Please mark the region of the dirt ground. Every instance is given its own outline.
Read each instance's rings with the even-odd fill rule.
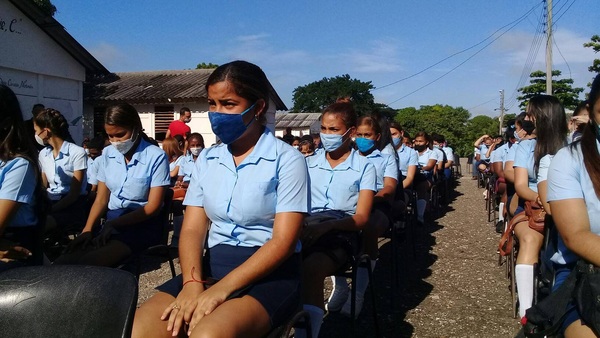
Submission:
[[[449,204],[438,218],[425,227],[417,229],[415,236],[410,236],[399,247],[399,276],[397,285],[393,286],[391,260],[391,244],[388,238],[380,238],[380,257],[374,273],[375,300],[380,337],[514,337],[519,328],[518,320],[511,318],[510,295],[504,267],[498,267],[497,246],[499,235],[495,233],[492,223],[488,223],[482,192],[468,174],[466,163],[462,162],[464,176],[460,179]],[[354,326],[350,320],[337,314],[330,314],[325,317],[319,337],[377,337],[372,313],[373,303],[367,293],[365,299],[365,307]],[[143,273],[140,278],[139,304],[155,293],[154,287],[170,279],[170,272],[167,263],[158,259],[149,258],[144,260]],[[327,295],[331,286],[326,283]]]

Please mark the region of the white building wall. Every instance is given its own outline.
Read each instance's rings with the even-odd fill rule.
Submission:
[[[24,119],[31,119],[31,109],[34,104],[39,103],[43,104],[47,107],[59,110],[70,123],[70,131],[76,142],[80,143],[83,138],[82,124],[83,104],[83,82],[85,78],[85,68],[80,64],[35,24],[16,8],[6,1],[0,1],[0,25],[5,29],[0,29],[0,83],[9,86],[15,93],[19,100]]]

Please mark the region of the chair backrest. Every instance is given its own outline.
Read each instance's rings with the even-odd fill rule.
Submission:
[[[134,276],[125,271],[103,267],[68,265],[61,266],[40,266],[11,269],[0,274],[0,331],[12,337],[130,337],[132,325],[137,302],[138,284]]]

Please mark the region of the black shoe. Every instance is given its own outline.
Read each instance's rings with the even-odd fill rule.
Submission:
[[[498,221],[495,227],[496,228],[496,232],[500,234],[502,234],[504,231],[504,221]]]

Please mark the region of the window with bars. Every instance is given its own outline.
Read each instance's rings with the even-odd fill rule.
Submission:
[[[155,115],[155,134],[154,138],[158,141],[163,141],[164,139],[170,123],[174,120],[174,105],[158,105],[154,107]]]

